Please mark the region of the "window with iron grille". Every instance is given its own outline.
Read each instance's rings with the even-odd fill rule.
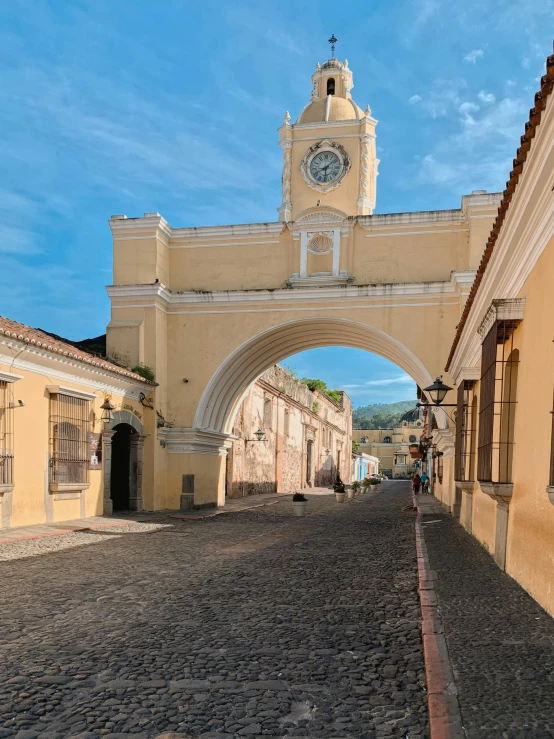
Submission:
[[[0,486],[13,485],[13,464],[14,460],[13,449],[13,408],[11,388],[11,383],[0,381]]]
[[[455,444],[455,481],[474,481],[475,472],[477,409],[477,399],[474,392],[475,380],[465,380],[458,385],[457,396],[456,433]]]
[[[482,343],[482,358],[480,390],[477,477],[481,482],[508,483],[512,482],[512,469],[518,368],[519,362],[519,351],[513,346],[513,332],[519,321],[496,321]]]
[[[51,484],[87,483],[88,456],[87,435],[91,428],[90,417],[90,401],[60,393],[51,393],[50,398],[50,461],[49,472]]]
[[[290,413],[289,409],[285,409],[284,414],[284,433],[287,437],[290,433]]]

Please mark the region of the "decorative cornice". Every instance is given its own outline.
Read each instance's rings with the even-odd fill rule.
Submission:
[[[455,383],[458,387],[463,381],[472,381],[474,382],[480,380],[480,371],[479,367],[462,367],[459,372],[454,379],[455,379]]]
[[[447,458],[454,456],[455,446],[454,434],[450,430],[444,429],[435,430],[435,429],[432,434],[433,441],[436,446],[438,451],[443,453],[444,457]]]
[[[188,428],[162,428],[158,433],[158,438],[165,446],[169,454],[196,454],[218,456],[227,456],[227,450],[231,447],[234,437],[228,434],[222,433],[208,429]]]
[[[523,319],[525,303],[525,298],[519,299],[499,299],[493,300],[483,320],[477,330],[482,339],[484,339],[493,325],[497,321],[515,321],[519,322]]]
[[[0,371],[0,382],[13,383],[19,380],[24,379],[24,376]]]
[[[297,287],[293,292],[290,288],[220,291],[194,291],[172,292],[160,283],[136,285],[113,285],[106,288],[110,299],[145,298],[153,302],[157,300],[167,307],[189,304],[270,302],[307,300],[308,301],[341,299],[350,298],[354,299],[366,298],[408,296],[423,298],[439,295],[449,295],[453,296],[461,294],[474,275],[474,271],[453,271],[450,280],[424,283],[396,283],[365,285],[343,285],[349,277],[341,274],[339,286],[318,287],[311,277],[307,287],[302,288]],[[123,308],[126,303],[120,303]]]
[[[85,400],[92,400],[96,399],[97,395],[93,393],[89,393],[85,392],[63,385],[47,385],[46,387],[47,391],[51,394],[61,394]]]
[[[30,346],[26,347],[19,342],[4,342],[0,341],[0,348],[3,343],[8,348],[20,353],[22,349],[26,349],[25,358],[20,354],[15,358],[11,355],[0,352],[0,364],[37,374],[63,382],[71,382],[95,389],[99,393],[116,394],[131,398],[138,399],[141,391],[145,391],[145,386],[140,386],[135,382],[124,377],[105,372],[100,368],[83,365],[66,357],[49,354],[37,347]],[[155,389],[149,384],[146,389],[150,393]],[[58,369],[55,365],[62,366]],[[98,377],[90,377],[94,374]],[[103,379],[98,379],[100,375]]]

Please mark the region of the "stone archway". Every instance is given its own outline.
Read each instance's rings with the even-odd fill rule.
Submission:
[[[433,377],[418,356],[405,345],[392,336],[366,323],[334,317],[318,317],[295,320],[279,324],[254,336],[231,353],[216,371],[207,385],[199,401],[193,427],[230,435],[236,414],[251,385],[266,369],[291,355],[304,350],[327,346],[344,346],[362,349],[375,353],[395,363],[408,374],[422,388],[432,383]],[[440,410],[436,414],[438,428],[448,429],[448,422],[444,411]]]
[[[144,440],[145,436],[141,422],[130,412],[125,410],[113,411],[113,420],[106,424],[103,434],[102,443],[104,481],[103,492],[103,515],[111,515],[113,511],[113,503],[111,491],[112,477],[112,455],[113,451],[112,440],[118,426],[125,425],[131,428],[134,432],[130,435],[129,468],[129,510],[140,511],[144,510],[144,504],[142,492],[142,473]]]

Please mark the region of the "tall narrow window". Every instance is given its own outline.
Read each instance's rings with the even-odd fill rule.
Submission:
[[[495,322],[483,341],[480,398],[478,456],[478,480],[483,482],[512,483],[512,469],[519,351],[513,347],[513,332],[517,323],[506,320]]]
[[[13,486],[13,405],[11,401],[11,383],[0,381],[0,489],[4,486]]]
[[[327,95],[334,95],[335,93],[335,79],[333,78],[329,78],[327,82]]]
[[[473,389],[476,381],[466,380],[459,384],[457,394],[456,435],[455,444],[455,481],[470,481],[474,479],[475,459],[476,415],[476,398]]]
[[[87,483],[88,456],[87,451],[87,435],[90,429],[90,401],[80,398],[60,393],[53,393],[50,397],[50,483],[64,485],[74,483]]]
[[[267,431],[272,429],[273,414],[272,403],[272,398],[265,398],[264,400],[263,417],[264,427]]]
[[[289,436],[290,434],[290,412],[288,408],[286,408],[284,412],[284,432],[285,436]]]

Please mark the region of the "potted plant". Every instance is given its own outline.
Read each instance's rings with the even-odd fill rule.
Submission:
[[[300,517],[305,515],[307,500],[306,496],[301,493],[295,492],[292,499],[294,510],[294,515]]]
[[[367,493],[369,491],[370,487],[370,479],[366,477],[362,482],[362,485],[363,493]]]
[[[339,480],[336,481],[333,487],[335,494],[336,502],[343,503],[345,498],[345,485]]]
[[[352,489],[354,493],[354,495],[359,495],[361,490],[361,483],[359,480],[355,480],[352,484]]]
[[[381,482],[380,478],[376,476],[372,476],[369,480],[369,486],[370,490],[377,490],[377,487]]]

